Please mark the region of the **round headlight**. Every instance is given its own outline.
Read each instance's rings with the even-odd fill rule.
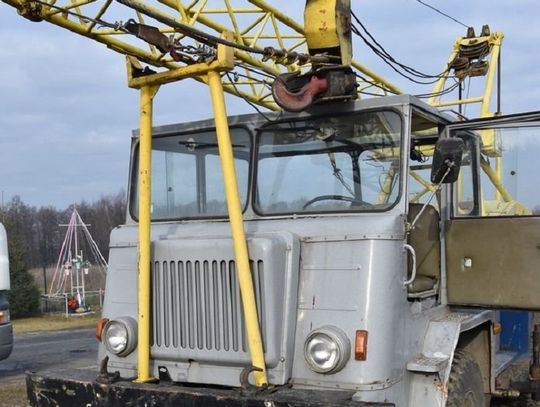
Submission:
[[[136,321],[130,317],[123,317],[108,321],[103,330],[103,342],[108,351],[118,356],[125,356],[133,351],[137,344],[137,336],[136,334],[137,330]]]
[[[304,352],[305,359],[310,368],[317,373],[329,374],[339,372],[345,365],[350,357],[351,348],[349,340],[343,331],[336,327],[330,326],[326,326],[311,332],[308,336],[305,343]]]

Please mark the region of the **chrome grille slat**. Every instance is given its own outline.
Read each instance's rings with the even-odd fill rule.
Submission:
[[[229,311],[230,295],[227,289],[228,276],[228,272],[225,261],[222,261],[220,264],[221,285],[223,297],[222,298],[222,319],[224,323],[223,335],[224,347],[225,352],[230,350],[230,339],[229,334],[231,323],[229,317]]]
[[[201,280],[201,273],[200,262],[197,260],[194,264],[194,273],[193,278],[195,283],[194,287],[195,309],[195,320],[196,332],[195,336],[196,338],[195,342],[198,349],[203,349],[203,327],[204,323],[202,305]]]
[[[214,299],[213,303],[214,309],[213,315],[214,317],[213,321],[214,325],[214,342],[216,351],[221,349],[221,329],[222,325],[220,317],[220,306],[219,306],[222,296],[222,290],[219,282],[218,265],[218,261],[212,261],[212,274]]]
[[[179,292],[179,284],[178,279],[179,275],[176,270],[176,262],[170,260],[169,266],[171,286],[171,314],[172,324],[171,329],[172,333],[173,341],[172,343],[173,347],[178,347],[179,334],[180,330],[179,323],[180,323],[179,310],[180,309],[179,304],[180,299]]]
[[[171,285],[169,279],[169,271],[168,262],[163,262],[162,266],[163,292],[163,298],[162,296],[163,305],[164,321],[171,321],[170,314],[170,308],[172,299],[171,296]],[[170,332],[171,324],[167,323],[163,323],[163,337],[165,346],[168,347],[170,346]]]
[[[153,304],[154,316],[161,314],[161,297],[159,290],[161,289],[160,278],[160,263],[155,261],[154,266],[153,281],[153,285],[154,289],[152,302]],[[160,328],[162,320],[157,318],[153,318],[153,343],[158,346],[161,346],[161,335]]]
[[[194,313],[196,312],[194,294],[194,287],[193,270],[192,263],[188,261],[186,264],[186,279],[187,301],[187,318],[188,322],[187,326],[188,340],[188,345],[190,349],[195,349],[195,317]]]
[[[187,302],[188,304],[187,289],[187,279],[186,268],[184,262],[179,261],[178,263],[178,267],[180,290],[180,322],[179,326],[180,332],[180,347],[186,348],[188,343],[188,309]]]
[[[213,309],[212,305],[213,297],[213,287],[211,286],[209,263],[208,261],[203,261],[203,296],[205,312],[205,322],[204,326],[205,334],[205,348],[208,350],[212,349],[212,332],[213,320],[212,315]]]
[[[257,306],[259,313],[259,319],[262,329],[263,350],[266,350],[265,338],[268,336],[266,330],[267,328],[266,313],[262,312],[263,308],[263,304],[265,304],[264,278],[264,262],[260,260],[257,261],[254,275],[256,276],[257,286],[256,293]]]
[[[238,341],[239,320],[238,303],[238,294],[236,288],[236,272],[234,264],[231,260],[228,265],[229,275],[229,285],[228,289],[231,294],[231,308],[230,312],[232,321],[231,329],[232,337],[232,348],[235,352],[239,350]]]

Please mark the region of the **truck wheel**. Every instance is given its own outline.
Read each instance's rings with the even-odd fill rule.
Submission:
[[[448,394],[447,407],[485,407],[486,404],[484,392],[481,372],[479,367],[475,360],[466,351],[456,351],[451,370],[448,387]]]

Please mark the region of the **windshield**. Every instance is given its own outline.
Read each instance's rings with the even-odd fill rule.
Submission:
[[[354,113],[350,115],[285,122],[264,128],[260,134],[257,152],[256,210],[263,214],[351,211],[381,211],[390,208],[399,198],[401,142],[401,131],[402,125],[400,116],[394,111]]]
[[[151,206],[152,220],[159,220],[201,217],[222,217],[227,215],[223,178],[218,150],[217,140],[215,131],[161,137],[153,139],[152,162],[152,202]],[[245,207],[247,199],[249,167],[250,143],[250,135],[245,129],[233,128],[230,131],[234,155],[241,205]],[[135,219],[138,213],[137,194],[138,182],[137,177],[138,173],[135,167],[132,188],[131,213]]]

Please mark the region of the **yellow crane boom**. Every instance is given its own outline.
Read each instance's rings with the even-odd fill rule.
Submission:
[[[306,40],[303,26],[285,13],[263,0],[223,0],[218,2],[206,0],[160,0],[156,1],[136,0],[129,1],[135,8],[110,0],[1,0],[9,5],[15,7],[20,15],[33,21],[45,21],[101,43],[120,54],[132,56],[156,68],[175,69],[184,65],[159,49],[124,29],[122,25],[129,21],[158,28],[159,32],[172,38],[184,45],[199,46],[188,37],[179,33],[173,28],[140,11],[146,10],[153,15],[163,17],[217,36],[226,31],[233,32],[233,42],[239,45],[261,50],[269,46],[280,52],[289,53],[306,52]],[[223,81],[225,91],[272,110],[277,110],[270,87],[273,77],[285,72],[299,71],[298,61],[285,58],[262,58],[240,49],[234,49],[235,73],[230,81]],[[402,93],[399,88],[357,61],[352,61],[352,66],[362,78],[358,82],[358,90],[384,95],[385,89],[392,93]]]

